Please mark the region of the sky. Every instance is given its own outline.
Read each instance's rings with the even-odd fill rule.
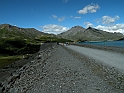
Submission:
[[[124,0],[0,0],[0,24],[9,24],[23,28],[34,28],[38,30],[43,32],[48,33],[58,34],[68,30],[73,27],[76,26],[81,26],[85,28],[91,27],[102,30],[110,32],[119,32],[124,34]]]

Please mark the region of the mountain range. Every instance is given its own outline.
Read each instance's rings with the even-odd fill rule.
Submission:
[[[13,26],[9,24],[3,24],[1,25],[0,26],[0,38],[13,38],[17,37],[25,39],[26,38],[31,38],[31,39],[35,38],[39,36],[44,36],[55,37],[64,38],[69,40],[78,41],[95,41],[110,40],[118,40],[122,38],[124,38],[124,35],[120,33],[112,33],[101,30],[100,30],[90,27],[86,29],[80,26],[75,26],[73,27],[69,30],[65,32],[58,34],[57,36],[53,34],[50,34],[44,33],[33,28],[22,28],[15,26]]]
[[[100,30],[90,27],[86,29],[80,26],[75,26],[73,27],[69,30],[58,35],[59,36],[66,39],[77,41],[97,41],[112,40],[117,40],[123,37],[124,37],[124,35],[120,33],[112,33],[101,30]]]

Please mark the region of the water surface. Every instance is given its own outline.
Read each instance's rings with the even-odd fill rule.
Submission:
[[[124,41],[104,41],[106,42],[100,41],[95,42],[97,41],[92,42],[94,41],[90,42],[80,42],[83,44],[89,44],[96,45],[107,46],[111,46],[120,47],[124,47]]]

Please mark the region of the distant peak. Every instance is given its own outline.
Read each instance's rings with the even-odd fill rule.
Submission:
[[[85,30],[98,30],[98,29],[90,27],[89,27]]]
[[[88,27],[87,29],[94,29],[92,27]]]
[[[78,25],[73,27],[71,28],[83,28],[83,27]]]
[[[76,26],[73,27],[82,27],[78,25]]]

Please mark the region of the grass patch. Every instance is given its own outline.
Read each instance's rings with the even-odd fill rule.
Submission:
[[[17,55],[15,56],[0,56],[0,68],[2,68],[6,66],[11,64],[16,61],[22,59],[22,55]]]

